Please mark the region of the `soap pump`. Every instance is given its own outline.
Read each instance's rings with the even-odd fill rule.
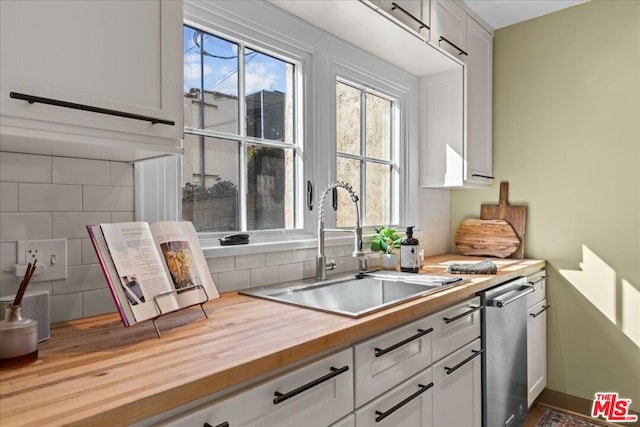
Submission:
[[[419,243],[418,239],[413,238],[413,230],[414,226],[410,226],[406,228],[406,237],[402,239],[400,251],[400,262],[401,272],[419,273],[419,264],[418,247]]]

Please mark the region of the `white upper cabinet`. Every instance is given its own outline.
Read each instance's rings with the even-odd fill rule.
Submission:
[[[427,40],[429,36],[430,9],[428,1],[416,0],[378,0],[377,2],[382,10],[386,11],[389,15],[396,19],[404,25],[419,34],[424,35]]]
[[[128,161],[181,152],[182,126],[182,2],[173,0],[123,1],[34,1],[1,1],[1,94],[1,150],[78,157]]]
[[[463,71],[449,71],[423,77],[421,83],[421,161],[420,186],[439,188],[443,187],[488,186],[493,179],[492,172],[492,50],[493,36],[457,3],[450,0],[432,0],[432,29],[430,42],[465,63]]]
[[[456,68],[461,65],[439,50],[426,42],[428,37],[423,29],[419,34],[409,23],[414,21],[398,10],[391,11],[390,1],[346,0],[331,2],[324,0],[267,0],[272,4],[333,35],[416,76],[423,76]],[[428,2],[416,2],[408,0],[394,3],[405,6],[414,12],[427,8]],[[401,15],[406,16],[400,20]]]

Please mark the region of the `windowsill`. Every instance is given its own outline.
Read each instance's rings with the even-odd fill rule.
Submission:
[[[317,238],[313,235],[283,236],[277,236],[277,242],[272,238],[268,238],[264,236],[250,236],[250,244],[227,246],[221,246],[217,238],[209,237],[204,237],[199,240],[206,259],[211,258],[227,256],[244,255],[291,250],[317,248],[318,242]],[[353,244],[353,235],[344,235],[346,236],[325,237],[325,246],[328,247]]]

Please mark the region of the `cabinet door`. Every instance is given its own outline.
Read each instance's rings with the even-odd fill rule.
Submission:
[[[547,347],[546,343],[547,339],[546,324],[547,326],[547,300],[545,299],[530,307],[527,312],[527,377],[528,399],[528,406],[531,407],[534,401],[546,386]]]
[[[457,69],[436,74],[421,78],[420,85],[420,133],[421,137],[420,152],[420,185],[426,187],[453,187],[463,185],[464,161],[463,157],[464,99],[463,66]]]
[[[404,382],[400,385],[356,411],[356,427],[429,427],[433,425],[433,384],[432,370],[429,368]]]
[[[355,427],[355,414],[351,414],[346,417],[332,425],[329,427]]]
[[[378,336],[356,345],[354,349],[355,377],[355,399],[356,407],[360,406],[430,365],[432,358],[432,347],[433,323],[430,316]]]
[[[433,339],[433,360],[436,361],[475,339],[481,336],[481,327],[480,329],[481,317],[480,313],[481,307],[480,298],[476,297],[443,310],[433,315],[435,324],[435,331]]]
[[[415,32],[423,35],[428,36],[428,13],[423,12],[423,0],[380,0],[380,7],[390,15]],[[423,19],[426,15],[426,21]]]
[[[466,24],[467,14],[463,9],[450,0],[432,0],[432,8],[434,11],[432,19],[433,24],[432,39],[432,43],[439,45],[442,49],[450,53],[461,60],[466,61],[465,55],[460,53],[467,50],[467,29]]]
[[[0,1],[2,58],[0,76],[3,89],[0,99],[3,119],[3,133],[10,128],[25,128],[37,131],[52,131],[73,135],[85,135],[107,139],[130,139],[122,135],[136,135],[138,141],[156,144],[178,145],[182,134],[182,2],[157,0],[141,1],[74,1],[70,0],[42,1]],[[172,121],[174,125],[163,124],[38,103],[31,104],[23,100],[10,98],[9,91]]]
[[[480,427],[482,422],[481,373],[481,340],[477,339],[439,362],[433,365],[434,388],[433,395],[433,426],[453,426]]]
[[[467,17],[467,47],[468,51],[467,64],[467,116],[466,149],[465,156],[467,163],[465,181],[488,185],[491,181],[492,171],[492,48],[493,42],[491,34],[470,17]]]
[[[327,427],[353,411],[353,366],[351,349],[347,349],[330,356],[234,395],[173,419],[164,425],[175,426],[189,426],[209,424],[214,426],[227,424],[234,427],[297,427],[302,425],[312,427]],[[279,396],[280,401],[274,400]],[[331,374],[331,378],[325,380]]]
[[[534,288],[534,292],[527,295],[527,306],[529,309],[533,305],[546,298],[546,269],[534,274],[527,277],[528,284]]]

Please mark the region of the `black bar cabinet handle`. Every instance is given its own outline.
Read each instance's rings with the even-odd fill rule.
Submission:
[[[412,14],[394,2],[392,2],[392,10],[398,9],[399,10],[405,14],[413,20],[420,25],[419,30],[423,28],[430,30],[430,27]]]
[[[444,37],[440,35],[439,40],[440,42],[444,41],[445,42],[459,51],[459,55],[463,55],[468,56],[468,53],[460,48],[456,45]]]
[[[421,388],[416,392],[406,398],[388,410],[383,412],[381,411],[375,411],[376,417],[374,422],[379,422],[381,421],[414,399],[434,386],[434,382],[432,382],[426,386],[419,383],[418,387]]]
[[[533,286],[534,285],[550,277],[548,276],[543,276],[538,279],[534,281],[530,282],[528,283]]]
[[[313,210],[313,185],[311,181],[307,181],[307,206],[310,211]]]
[[[41,103],[49,105],[97,113],[144,121],[150,122],[153,124],[163,124],[173,126],[175,126],[175,122],[167,120],[115,110],[81,104],[54,99],[14,92],[10,92],[9,98],[27,101],[31,104],[36,103]]]
[[[378,348],[374,348],[375,353],[375,357],[379,357],[392,351],[398,348],[431,332],[433,332],[433,328],[429,328],[425,330],[421,329],[418,329],[418,333],[403,340],[386,348],[382,349]]]
[[[479,177],[487,179],[495,179],[495,177],[487,175],[479,174],[472,174],[472,177]]]
[[[471,307],[471,310],[469,310],[465,312],[450,318],[445,317],[443,319],[446,325],[447,324],[448,324],[465,317],[483,308],[481,307],[483,306],[477,306],[475,307]]]
[[[338,209],[338,199],[337,188],[333,188],[332,191],[332,206],[334,211],[337,211]]]
[[[538,317],[540,315],[550,308],[552,306],[548,305],[547,306],[543,306],[541,310],[536,313],[531,313],[530,316],[534,318]]]
[[[214,427],[229,427],[229,423],[225,421],[226,422],[221,423]],[[212,425],[206,422],[205,422],[203,426],[204,427],[213,427]]]
[[[453,367],[450,368],[445,366],[444,368],[447,375],[451,374],[470,361],[476,357],[484,352],[484,348],[480,350],[472,350],[472,355],[468,357],[464,360]]]
[[[281,393],[277,391],[274,393],[275,397],[273,400],[273,404],[278,404],[299,394],[314,387],[335,377],[349,370],[349,366],[345,365],[344,367],[340,368],[330,367],[331,372],[306,384],[286,393]]]

